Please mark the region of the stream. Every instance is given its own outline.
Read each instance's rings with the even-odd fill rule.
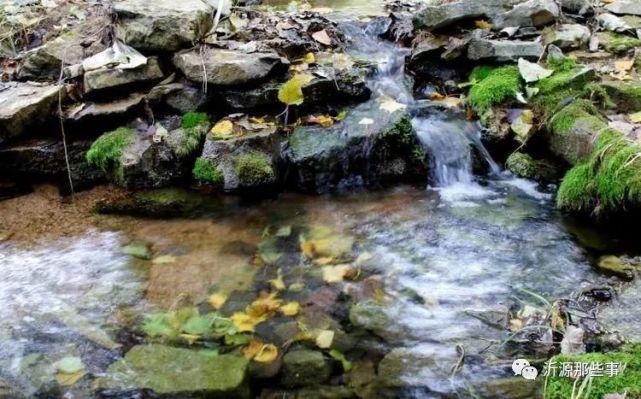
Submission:
[[[405,80],[403,65],[407,50],[378,38],[384,22],[357,23],[341,14],[336,18],[352,44],[349,53],[380,65],[369,84],[374,94],[372,103],[384,95],[412,109],[414,130],[431,156],[431,176],[425,176],[427,189],[401,186],[375,192],[358,189],[339,195],[311,196],[292,193],[281,194],[278,199],[249,203],[229,199],[215,215],[187,216],[165,220],[107,216],[100,226],[87,225],[86,233],[24,245],[0,242],[0,383],[18,387],[27,397],[40,392],[56,392],[51,365],[65,356],[80,356],[90,374],[99,376],[140,338],[132,338],[131,325],[145,312],[170,309],[186,298],[200,304],[213,289],[236,293],[239,302],[277,272],[259,270],[252,265],[268,230],[300,231],[321,226],[336,235],[353,237],[359,254],[367,254],[363,272],[381,282],[384,297],[376,303],[364,301],[363,309],[350,311],[349,319],[377,336],[362,338],[359,351],[394,352],[405,366],[396,376],[408,387],[403,397],[436,398],[456,393],[462,397],[480,397],[475,393],[490,382],[510,377],[512,360],[519,357],[544,358],[550,354],[551,335],[544,337],[540,347],[506,345],[508,311],[525,305],[533,307],[542,305],[528,291],[552,301],[570,294],[579,288],[605,280],[592,268],[595,252],[582,246],[573,227],[555,210],[550,189],[503,172],[483,146],[479,127],[461,114],[424,109],[425,100],[415,100]],[[173,261],[152,263],[123,254],[125,244],[140,241],[148,242],[155,255],[170,255]],[[91,379],[85,379],[67,390],[73,398],[94,396]],[[308,284],[294,298],[302,298],[324,292],[322,281]],[[299,266],[280,270],[287,284],[298,282]],[[478,156],[489,172],[481,177],[473,172],[474,157]],[[486,322],[489,315],[503,315],[498,329]],[[463,350],[466,365],[455,368]],[[355,283],[346,283],[346,289],[358,290]]]

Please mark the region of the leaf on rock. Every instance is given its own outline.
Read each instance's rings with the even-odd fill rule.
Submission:
[[[262,296],[257,299],[249,305],[246,309],[246,313],[256,318],[260,318],[275,313],[280,308],[282,304],[282,300],[276,298],[277,293],[270,293],[272,294]]]
[[[350,271],[352,269],[350,265],[338,265],[334,266],[327,266],[323,267],[323,280],[328,283],[336,283],[341,282]]]
[[[271,344],[266,344],[261,347],[259,353],[252,359],[255,361],[261,363],[270,363],[274,361],[278,356],[278,349],[275,345]]]
[[[476,20],[475,22],[475,26],[480,29],[488,30],[492,28],[493,26],[493,24],[487,21],[483,20]]]
[[[190,334],[180,334],[180,337],[184,339],[188,344],[189,345],[194,345],[201,337],[200,335]]]
[[[399,110],[407,109],[407,105],[399,103],[392,98],[387,96],[383,96],[381,99],[381,103],[379,108],[386,111],[390,113],[393,113]]]
[[[313,76],[306,74],[297,74],[289,80],[283,84],[278,93],[278,97],[279,101],[280,101],[288,106],[295,105],[300,105],[304,103],[304,95],[302,91],[302,87],[308,83],[313,79]]]
[[[263,317],[255,317],[243,312],[235,312],[231,317],[232,322],[239,332],[255,332],[255,326],[266,319]]]
[[[552,70],[546,69],[535,63],[528,61],[521,57],[518,61],[518,67],[521,75],[524,80],[528,83],[536,82],[551,76],[555,72]]]
[[[619,60],[614,62],[614,64],[616,71],[620,73],[624,73],[630,71],[633,67],[635,63],[635,59],[631,59],[629,60]]]
[[[311,35],[313,39],[320,43],[325,45],[327,46],[331,46],[332,42],[332,41],[328,34],[326,30],[323,30],[325,29],[315,32]]]
[[[284,316],[296,316],[300,311],[300,305],[299,303],[294,301],[295,302],[289,302],[281,306],[279,310]]]
[[[248,345],[242,349],[242,354],[243,352],[244,357],[250,360],[254,358],[261,350],[263,346],[263,342],[255,338],[252,338]]]
[[[330,348],[334,338],[335,333],[331,330],[323,330],[318,333],[318,334],[315,341],[317,346],[320,348],[325,349]]]
[[[234,128],[233,122],[227,119],[220,121],[214,125],[214,126],[211,130],[211,134],[216,138],[227,138],[233,136],[233,132]]]
[[[208,299],[209,304],[215,309],[218,310],[225,304],[228,298],[228,296],[224,294],[220,293],[215,293],[211,295],[210,295]]]
[[[286,286],[283,280],[281,271],[279,268],[277,278],[273,279],[272,279],[268,281],[274,290],[280,291],[285,290]]]

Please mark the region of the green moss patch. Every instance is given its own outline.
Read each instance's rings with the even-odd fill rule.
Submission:
[[[114,131],[106,133],[97,139],[91,146],[86,155],[86,159],[88,163],[101,169],[106,172],[111,168],[117,166],[125,148],[132,143],[135,137],[135,131],[130,128],[120,128]]]
[[[606,51],[617,54],[620,54],[628,51],[638,46],[641,46],[641,40],[639,39],[628,36],[621,34],[607,32],[599,35]]]
[[[471,74],[472,79],[477,82],[472,87],[469,93],[469,103],[478,114],[483,114],[494,106],[510,102],[514,99],[517,92],[521,90],[521,78],[518,69],[514,66],[506,66],[490,70],[488,67],[477,67]]]
[[[603,367],[603,376],[592,377],[592,384],[586,384],[582,398],[589,399],[599,399],[608,394],[622,394],[627,393],[627,398],[641,398],[641,346],[635,346],[628,351],[622,352],[600,353],[590,353],[577,356],[557,356],[551,359],[549,363],[557,366],[557,370],[548,378],[545,399],[566,399],[572,397],[574,382],[571,378],[558,376],[560,372],[561,364],[565,363],[580,364],[597,364]],[[624,369],[614,376],[609,376],[605,370],[606,364],[613,364],[626,365]],[[580,387],[583,380],[577,382],[576,391]]]
[[[209,119],[206,113],[189,112],[184,114],[181,121],[181,125],[183,129],[188,129],[203,125],[209,125]]]
[[[537,180],[551,180],[555,178],[557,174],[556,169],[551,163],[541,160],[536,160],[529,155],[521,152],[515,152],[509,156],[506,162],[506,168],[512,172],[515,175],[519,177]]]
[[[551,123],[554,134],[563,134],[569,131],[579,119],[586,121],[590,126],[594,125],[595,132],[599,130],[605,126],[605,121],[598,115],[600,115],[596,107],[589,100],[576,100],[561,110],[551,119]]]
[[[220,184],[224,182],[224,176],[222,172],[214,165],[210,161],[203,158],[199,158],[195,160],[195,164],[192,172],[195,179],[201,182],[213,184]]]
[[[234,167],[238,175],[241,185],[246,186],[254,186],[273,183],[275,177],[275,173],[272,167],[264,155],[257,153],[249,153],[238,156],[234,161]]]
[[[567,173],[559,189],[557,197],[557,206],[562,209],[576,212],[602,214],[614,213],[641,206],[641,147],[626,138],[618,131],[611,129],[606,129],[599,135],[593,153],[587,161],[576,166]]]

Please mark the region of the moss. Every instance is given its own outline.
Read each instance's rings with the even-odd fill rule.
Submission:
[[[545,399],[564,399],[572,397],[574,382],[571,378],[558,376],[560,365],[564,363],[585,363],[589,364],[596,363],[604,366],[609,363],[625,364],[625,369],[615,376],[606,375],[593,377],[591,387],[588,394],[584,396],[586,399],[601,398],[608,394],[618,393],[623,394],[627,392],[627,398],[641,398],[641,346],[633,346],[627,351],[604,353],[590,353],[577,356],[556,356],[549,361],[557,366],[556,376],[550,376],[547,386]],[[582,380],[577,385],[577,390]]]
[[[604,42],[604,48],[609,52],[617,54],[623,53],[628,51],[638,46],[641,46],[641,40],[636,38],[620,34],[608,33],[607,38]]]
[[[194,153],[201,145],[205,136],[206,136],[207,130],[203,125],[199,125],[191,128],[183,129],[182,134],[178,143],[175,149],[176,154],[180,157],[188,156]]]
[[[617,106],[607,91],[602,85],[595,83],[591,83],[586,85],[582,91],[582,97],[598,102],[601,107],[605,109],[615,109]]]
[[[479,69],[472,74],[481,77],[486,76],[471,87],[469,95],[469,100],[471,105],[477,113],[482,114],[488,111],[492,106],[503,104],[510,101],[515,98],[516,93],[521,89],[521,79],[520,74],[517,68],[513,66],[505,66],[488,71]]]
[[[203,113],[193,112],[189,112],[184,114],[181,121],[181,125],[183,129],[188,129],[203,125],[209,125],[209,119],[207,114]]]
[[[552,58],[548,59],[547,63],[547,67],[552,69],[558,72],[565,72],[570,71],[577,68],[578,64],[576,60],[571,58],[565,57],[559,58]]]
[[[515,152],[509,156],[506,162],[506,168],[512,172],[516,176],[529,179],[540,180],[554,180],[557,176],[557,171],[555,166],[550,162],[543,160],[536,160],[529,155],[521,152]]]
[[[224,182],[224,176],[222,172],[214,165],[210,161],[203,158],[199,158],[195,160],[195,164],[192,172],[195,179],[201,182],[213,184],[220,184]]]
[[[486,66],[476,66],[472,71],[469,77],[469,81],[472,82],[479,82],[483,80],[489,76],[495,68],[496,67]]]
[[[589,122],[589,125],[594,125],[595,130],[600,130],[604,122],[599,116],[599,113],[595,106],[588,100],[576,100],[557,113],[551,120],[551,124],[554,134],[563,134],[568,132],[573,126],[577,120],[582,119]]]
[[[562,209],[584,213],[605,214],[620,212],[630,208],[637,208],[641,206],[641,147],[629,140],[618,131],[611,129],[605,129],[599,136],[596,142],[595,148],[589,159],[583,163],[576,166],[567,173],[559,189],[557,197],[557,206]]]
[[[258,185],[269,184],[273,182],[275,175],[274,171],[272,167],[265,156],[259,153],[249,153],[238,156],[234,161],[234,166],[240,180],[241,185],[246,186],[254,186]]]
[[[641,86],[635,84],[619,82],[608,82],[603,84],[604,89],[616,105],[617,110],[620,112],[634,112],[641,111]]]
[[[124,150],[133,140],[136,132],[130,128],[120,128],[114,131],[106,133],[97,139],[91,146],[86,155],[86,161],[90,164],[100,168],[105,172],[110,168],[119,166],[119,160]]]

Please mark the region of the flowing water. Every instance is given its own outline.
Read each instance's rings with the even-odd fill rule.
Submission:
[[[581,247],[553,207],[550,193],[540,191],[534,183],[502,173],[481,144],[479,127],[460,116],[443,113],[425,115],[404,82],[403,61],[406,51],[376,38],[385,23],[377,21],[365,27],[351,22],[342,26],[353,42],[352,54],[378,62],[380,73],[369,82],[376,97],[388,96],[416,111],[413,125],[419,138],[432,157],[432,176],[427,176],[428,190],[400,187],[380,192],[357,192],[342,196],[313,197],[284,193],[278,199],[251,205],[233,203],[215,216],[184,219],[158,220],[113,217],[109,228],[87,229],[87,233],[28,245],[0,244],[0,379],[30,395],[53,383],[52,363],[66,356],[81,356],[90,373],[98,376],[123,353],[117,346],[131,344],[123,333],[134,318],[151,308],[168,309],[184,296],[200,302],[215,287],[241,293],[268,278],[251,265],[269,227],[294,231],[321,225],[339,235],[354,237],[359,252],[369,254],[366,273],[382,276],[384,299],[377,303],[383,323],[370,318],[359,321],[387,340],[387,350],[394,349],[407,365],[398,377],[412,389],[404,393],[409,397],[436,397],[456,390],[464,396],[478,385],[510,375],[511,358],[520,354],[529,356],[533,353],[517,347],[508,352],[499,344],[509,336],[504,328],[492,328],[475,316],[492,311],[499,312],[533,302],[524,289],[550,299],[570,294],[579,286],[602,279],[592,270],[589,252]],[[171,255],[175,261],[165,264],[152,264],[123,255],[122,246],[135,239],[151,243],[155,255]],[[487,177],[473,176],[473,153],[479,154],[491,172]],[[77,398],[91,396],[91,380],[84,380],[72,389]],[[466,356],[465,366],[453,372],[462,350]],[[319,284],[305,288],[302,296],[315,293]],[[294,274],[284,270],[285,279],[291,284]]]

